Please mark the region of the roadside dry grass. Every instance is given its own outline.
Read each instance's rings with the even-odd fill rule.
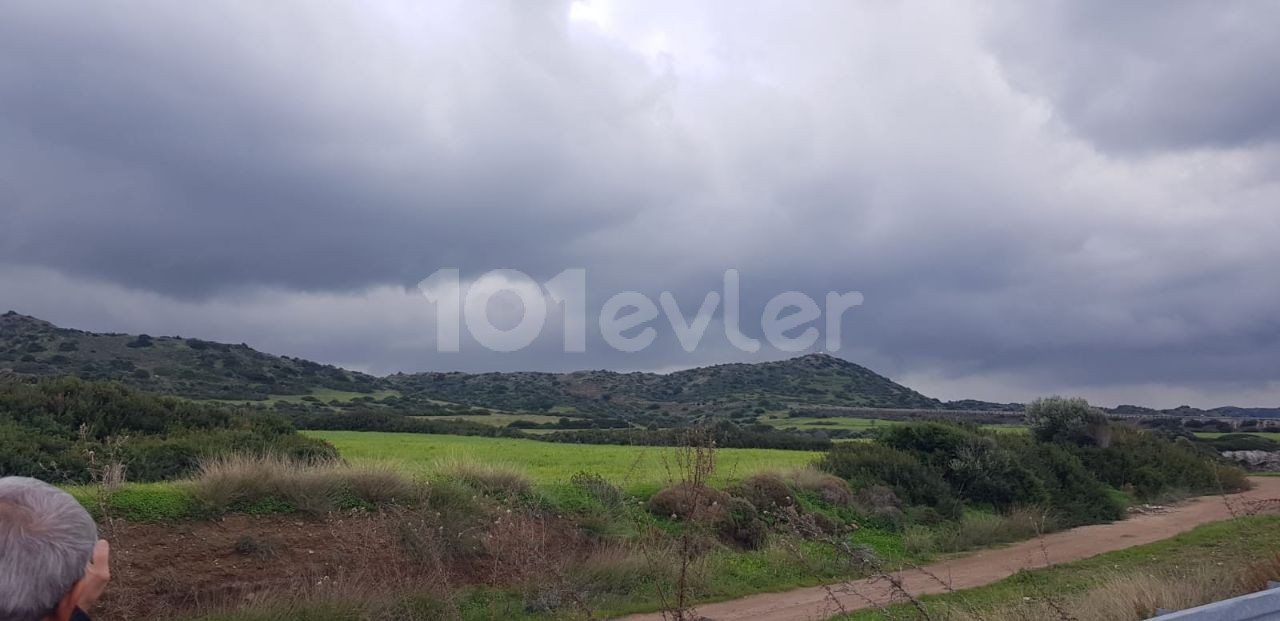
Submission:
[[[413,481],[390,468],[374,464],[353,466],[340,461],[299,462],[276,455],[231,455],[203,461],[190,483],[192,493],[203,510],[213,513],[241,510],[251,513],[265,513],[282,509],[281,504],[299,512],[317,515],[355,504],[380,505],[411,501],[419,494]]]

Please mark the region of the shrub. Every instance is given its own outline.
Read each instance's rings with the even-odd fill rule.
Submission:
[[[847,480],[855,487],[874,485],[884,485],[892,489],[897,496],[909,503],[930,506],[949,517],[958,517],[962,507],[941,475],[921,463],[912,454],[890,447],[872,443],[847,443],[837,445],[823,457],[818,466]]]
[[[586,492],[606,508],[616,508],[621,506],[623,502],[623,495],[621,490],[602,476],[596,473],[578,472],[573,475],[570,482],[573,486]]]
[[[749,549],[755,549],[762,546],[767,542],[769,532],[767,524],[762,520],[756,507],[749,501],[743,498],[731,497],[728,502],[727,511],[724,517],[716,526],[717,531],[723,537]]]
[[[658,516],[710,524],[716,523],[724,519],[730,496],[724,492],[705,486],[696,485],[691,483],[679,483],[659,491],[650,498],[647,504],[648,511]]]
[[[1085,446],[1093,446],[1106,447],[1110,441],[1109,422],[1104,412],[1092,407],[1085,399],[1056,397],[1037,399],[1026,406],[1026,420],[1035,438],[1042,442],[1053,442],[1070,443]]]
[[[104,455],[111,438],[128,437],[128,442],[114,444],[129,467],[129,477],[136,481],[153,481],[191,476],[201,458],[223,453],[250,451],[273,451],[301,458],[336,458],[336,451],[327,443],[296,434],[288,422],[274,415],[241,411],[137,392],[117,384],[62,378],[30,383],[0,383],[0,472],[10,475],[33,476],[54,482],[87,482],[91,477],[85,457],[90,451]]]
[[[1231,473],[1185,438],[1179,438],[1172,441],[1158,432],[1150,432],[1128,426],[1117,426],[1111,445],[1105,448],[1082,449],[1079,454],[1084,463],[1103,481],[1117,488],[1132,487],[1140,500],[1153,498],[1176,488],[1191,493],[1230,491],[1247,486],[1242,474]]]
[[[796,505],[796,500],[791,490],[779,475],[772,473],[760,473],[747,478],[731,487],[729,491],[731,495],[746,499],[758,510],[776,513],[781,510]]]
[[[858,511],[871,518],[884,526],[895,527],[902,522],[904,515],[901,506],[901,502],[891,488],[880,485],[871,485],[859,490],[853,502]]]
[[[925,422],[890,426],[879,438],[879,443],[903,451],[912,453],[922,460],[936,466],[944,467],[964,451],[969,449],[976,443],[981,443],[987,439],[976,433],[976,428],[967,428],[958,424],[937,422]]]
[[[814,493],[826,503],[836,507],[847,507],[852,506],[854,497],[851,488],[845,480],[826,472],[813,468],[801,468],[790,471],[786,476],[796,490],[805,491]]]
[[[1024,441],[1019,443],[1022,448],[1017,453],[1018,459],[1032,469],[1043,483],[1047,493],[1049,507],[1064,524],[1069,526],[1117,520],[1123,516],[1124,507],[1067,446]]]

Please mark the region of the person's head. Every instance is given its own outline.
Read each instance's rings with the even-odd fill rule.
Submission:
[[[38,621],[46,618],[69,596],[76,582],[83,577],[97,541],[97,527],[90,515],[70,494],[38,480],[24,477],[0,477],[0,621]]]

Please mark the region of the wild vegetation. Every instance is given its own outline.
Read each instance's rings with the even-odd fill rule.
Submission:
[[[147,335],[99,334],[58,327],[38,319],[10,312],[0,317],[0,366],[18,374],[40,377],[71,376],[93,381],[116,381],[141,390],[201,399],[260,400],[273,395],[308,394],[317,389],[370,393],[382,386],[377,378],[313,362],[261,353],[243,344],[232,345],[178,337],[152,337]]]
[[[1057,528],[1119,518],[1126,504],[1173,494],[1215,492],[1245,484],[1237,473],[1189,444],[1153,432],[1121,427],[1090,431],[1087,404],[1049,400],[1030,434],[1004,434],[974,426],[940,422],[891,425],[873,441],[838,444],[825,453],[719,448],[708,430],[687,432],[682,448],[559,444],[512,438],[334,431],[305,432],[336,444],[347,461],[300,462],[276,456],[227,456],[205,459],[189,479],[160,484],[121,486],[98,495],[89,487],[75,490],[99,516],[162,526],[179,519],[198,531],[204,518],[246,516],[241,538],[206,552],[234,564],[255,567],[255,579],[229,591],[220,578],[194,578],[200,606],[186,599],[147,601],[159,577],[140,567],[136,585],[121,589],[110,610],[141,617],[158,614],[213,619],[359,619],[375,613],[410,618],[582,618],[659,608],[680,619],[696,601],[872,574],[939,555],[1031,537]],[[276,513],[305,519],[314,535],[261,529]],[[332,541],[334,528],[343,531],[342,556],[299,557]],[[299,561],[317,574],[300,582],[282,578]],[[1131,478],[1119,477],[1113,469],[1132,460]]]
[[[988,586],[920,598],[914,603],[902,603],[883,609],[870,609],[837,617],[838,621],[877,621],[888,618],[926,618],[938,621],[1027,621],[1045,619],[1075,619],[1081,621],[1137,621],[1154,617],[1158,608],[1178,610],[1261,590],[1280,577],[1280,516],[1247,516],[1233,520],[1205,525],[1171,539],[1096,556],[1089,559],[1021,573]]]
[[[142,482],[169,479],[190,474],[203,456],[240,451],[272,452],[303,460],[337,458],[335,450],[325,442],[297,435],[291,425],[280,416],[263,412],[246,412],[138,392],[116,384],[65,378],[28,383],[0,382],[0,475],[30,476],[56,482],[87,482],[97,467],[127,468],[114,475]]]
[[[824,355],[811,355],[791,360],[756,364],[727,364],[666,374],[589,371],[570,373],[437,373],[399,374],[380,378],[298,359],[261,353],[246,346],[177,337],[93,333],[57,327],[45,321],[11,312],[0,317],[0,370],[35,377],[75,376],[84,379],[117,381],[143,390],[200,399],[256,402],[285,412],[317,412],[354,407],[424,415],[444,415],[529,412],[587,418],[621,418],[646,426],[672,427],[719,417],[753,420],[760,412],[786,404],[821,404],[857,407],[942,408],[943,404],[852,363]]]
[[[65,483],[124,544],[138,531],[136,558],[145,559],[151,538],[205,528],[211,518],[236,521],[243,535],[229,542],[213,531],[184,542],[231,566],[258,573],[228,589],[224,575],[201,577],[193,556],[194,586],[182,596],[151,602],[146,594],[170,591],[140,560],[108,611],[119,618],[202,616],[213,619],[412,618],[584,618],[658,607],[683,620],[692,602],[879,572],[945,554],[1028,538],[1060,528],[1119,519],[1128,505],[1240,489],[1248,481],[1217,457],[1221,450],[1274,450],[1279,444],[1259,434],[1196,419],[1136,418],[1131,426],[1080,400],[1049,398],[1023,406],[974,402],[942,404],[846,361],[818,354],[775,363],[717,366],[664,375],[612,372],[401,375],[377,378],[234,346],[177,338],[83,333],[12,314],[0,321],[0,438],[0,474],[22,474]],[[299,565],[316,574],[287,579]],[[172,393],[161,397],[129,387]]]

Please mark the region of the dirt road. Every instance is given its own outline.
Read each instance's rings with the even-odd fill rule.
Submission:
[[[986,585],[1008,577],[1019,571],[1077,560],[1171,537],[1206,523],[1230,519],[1233,511],[1245,513],[1255,510],[1274,512],[1280,509],[1280,477],[1255,477],[1253,490],[1228,496],[1226,501],[1220,496],[1198,498],[1158,513],[1140,514],[1116,523],[1087,526],[1051,534],[1039,539],[985,551],[897,574],[905,589],[915,595],[940,593],[947,589],[930,574],[950,584],[956,590]],[[851,585],[805,588],[782,592],[761,594],[697,607],[697,614],[714,621],[808,621],[829,618],[839,611],[831,599],[835,595],[845,610],[857,610],[891,601],[891,588],[882,581],[854,581]],[[624,616],[620,621],[661,621],[661,614]]]

